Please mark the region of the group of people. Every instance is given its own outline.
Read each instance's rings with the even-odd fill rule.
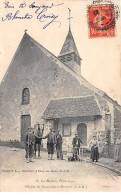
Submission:
[[[25,157],[28,163],[33,161],[33,157],[36,158],[37,152],[38,150],[38,158],[40,158],[40,152],[42,141],[42,139],[47,139],[48,161],[49,160],[53,160],[54,158],[53,159],[55,148],[56,148],[57,155],[57,159],[63,159],[62,145],[63,141],[62,136],[59,131],[60,130],[56,130],[56,133],[52,127],[50,128],[50,132],[45,136],[43,136],[43,130],[41,129],[39,124],[38,123],[37,130],[38,131],[32,131],[34,130],[30,127],[28,127],[28,131],[25,137],[25,142],[26,148],[25,146],[26,152],[26,153]],[[77,133],[75,133],[75,137],[74,137],[72,142],[73,150],[73,157],[75,161],[79,160],[80,150],[80,148],[83,143],[83,142],[80,137],[79,137]],[[98,149],[98,145],[95,143],[94,142],[91,148],[91,158],[93,162],[94,160],[98,161],[99,155]]]
[[[31,127],[28,127],[28,131],[25,137],[26,153],[25,157],[27,161],[28,162],[32,162],[33,157],[37,158],[36,157],[37,149],[38,147],[38,158],[40,158],[40,151],[42,140],[47,138],[47,144],[48,156],[48,160],[53,160],[54,151],[56,146],[57,155],[57,159],[63,159],[62,147],[62,143],[63,143],[62,137],[58,129],[56,132],[52,129],[54,128],[50,128],[50,132],[45,136],[43,136],[43,132],[41,128],[40,130],[40,125],[38,124],[37,130],[38,131],[34,132]]]
[[[34,130],[30,127],[28,127],[28,131],[25,137],[26,153],[25,157],[27,161],[27,162],[31,162],[33,157],[37,158],[36,157],[37,149],[38,151],[38,158],[40,158],[40,152],[42,141],[42,139],[47,139],[48,161],[49,160],[53,160],[54,153],[56,148],[57,155],[57,159],[59,159],[63,160],[62,144],[63,142],[62,136],[59,131],[59,130],[54,131],[54,130],[51,126],[50,131],[46,136],[43,136],[43,129],[41,129],[39,124],[38,123],[37,130],[38,131],[32,131]],[[80,150],[81,145],[83,145],[83,142],[76,132],[72,142],[73,150],[73,156],[74,160],[79,160]],[[117,139],[114,149],[114,160],[117,162],[121,162],[121,134],[120,134]],[[99,156],[98,144],[95,138],[92,142],[91,145],[91,157],[93,163],[95,161],[98,162]]]

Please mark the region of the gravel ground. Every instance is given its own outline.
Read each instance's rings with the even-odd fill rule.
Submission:
[[[44,152],[41,153],[41,159],[35,159],[34,162],[26,163],[24,156],[25,156],[25,152],[23,149],[19,149],[4,147],[0,147],[0,152],[1,170],[0,185],[1,191],[46,191],[46,192],[51,191],[88,191],[86,192],[93,191],[121,191],[121,177],[112,171],[105,168],[92,163],[84,162],[86,161],[78,162],[68,162],[66,156],[64,160],[57,160],[55,157],[55,160],[47,160],[47,154]]]

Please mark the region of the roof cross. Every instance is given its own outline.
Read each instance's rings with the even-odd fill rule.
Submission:
[[[69,31],[71,28],[71,19],[74,17],[71,17],[71,12],[70,8],[68,8],[69,12],[69,19],[68,17],[69,21]]]
[[[27,30],[26,28],[24,32],[25,32],[26,34]]]

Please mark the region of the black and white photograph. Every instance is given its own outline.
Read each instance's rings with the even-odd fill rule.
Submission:
[[[0,191],[3,192],[121,192],[121,12],[121,4],[120,0],[52,0],[1,0],[0,3]]]

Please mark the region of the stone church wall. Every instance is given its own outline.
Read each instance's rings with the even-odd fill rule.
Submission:
[[[68,72],[61,68],[49,57],[44,54],[34,43],[30,41],[28,36],[25,36],[13,59],[4,79],[1,84],[0,89],[0,99],[1,103],[0,112],[0,139],[5,140],[11,139],[15,139],[20,140],[21,136],[21,131],[20,133],[21,125],[21,115],[30,114],[31,116],[31,126],[33,127],[38,122],[40,122],[41,116],[44,110],[51,98],[56,98],[78,96],[93,95],[93,92],[85,87],[80,85],[77,79]],[[22,105],[22,90],[25,88],[29,88],[30,92],[30,104],[26,105]]]

